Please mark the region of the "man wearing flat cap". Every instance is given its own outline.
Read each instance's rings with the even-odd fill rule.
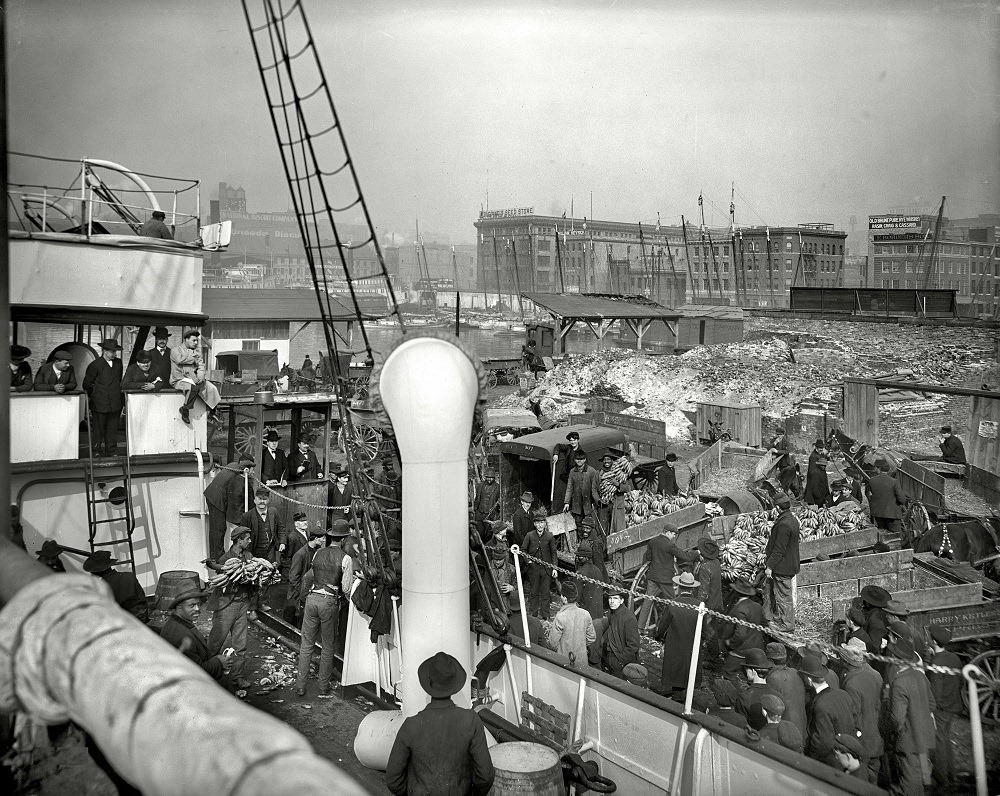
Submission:
[[[488,535],[488,523],[496,518],[500,503],[500,486],[497,480],[497,472],[488,466],[483,473],[483,479],[477,486],[476,498],[473,507],[475,514],[475,519],[480,535],[485,539]]]
[[[120,562],[112,557],[109,551],[105,548],[92,553],[84,562],[84,571],[92,574],[104,581],[110,589],[116,603],[145,624],[149,622],[149,609],[145,594],[135,576],[130,572],[119,572],[112,567]]]
[[[123,371],[122,361],[116,354],[123,348],[116,340],[109,338],[102,341],[100,345],[102,353],[101,357],[90,363],[86,370],[83,382],[83,389],[88,395],[92,421],[91,437],[93,454],[99,456],[114,456],[117,451],[117,438],[119,421],[123,407],[122,387]]]
[[[833,754],[839,769],[848,774],[864,781],[868,781],[864,760],[865,751],[861,742],[857,737],[844,733],[838,733],[834,739]]]
[[[839,733],[849,734],[857,737],[859,729],[851,696],[841,689],[831,688],[826,678],[827,670],[816,656],[806,654],[800,661],[799,670],[805,678],[807,686],[814,694],[810,711],[806,752],[808,756],[835,767],[838,763],[833,755],[834,738]]]
[[[190,410],[200,396],[212,415],[221,400],[219,392],[213,383],[206,380],[206,370],[200,347],[201,335],[199,329],[189,328],[184,331],[182,344],[172,349],[170,355],[171,366],[170,383],[173,388],[185,393],[185,401],[178,411],[185,424],[190,424]]]
[[[197,664],[218,682],[222,680],[234,657],[234,653],[227,650],[215,655],[210,654],[207,641],[195,624],[200,616],[202,604],[209,598],[209,593],[189,587],[179,594],[168,606],[170,614],[160,631],[160,636]]]
[[[791,591],[792,580],[800,570],[799,543],[800,524],[791,511],[791,502],[787,495],[779,494],[774,501],[780,512],[774,522],[765,547],[765,578],[763,592],[763,616],[769,627],[780,632],[791,633],[795,631],[795,622]]]
[[[843,663],[842,689],[852,697],[859,721],[861,734],[860,739],[863,753],[859,758],[867,780],[873,784],[877,784],[882,754],[884,750],[882,737],[879,728],[880,709],[883,684],[883,677],[869,665],[864,656],[867,650],[863,640],[854,638],[839,647],[838,653]]]
[[[423,794],[472,794],[476,796],[486,796],[492,788],[495,773],[487,743],[484,724],[475,711],[458,707],[449,697],[466,687],[467,674],[457,659],[442,651],[422,662],[418,668],[418,679],[422,688],[431,696],[430,703],[418,713],[405,719],[396,736],[386,768],[386,782],[390,791],[397,796]]]
[[[676,543],[679,528],[671,523],[666,523],[660,533],[649,541],[644,552],[643,561],[649,563],[646,575],[646,595],[672,597],[673,593],[673,579],[679,570],[675,561],[691,562],[698,558],[698,554],[681,549]],[[643,602],[638,618],[639,627],[642,632],[648,630],[649,618],[653,603],[648,599]]]
[[[34,392],[55,392],[60,394],[71,393],[77,390],[77,383],[70,353],[64,349],[58,349],[52,356],[51,362],[46,363],[39,367],[34,380]]]
[[[537,558],[540,562],[528,561],[528,576],[529,612],[543,620],[548,620],[550,611],[550,596],[551,580],[558,576],[555,568],[558,564],[556,543],[553,536],[547,527],[547,513],[542,507],[533,513],[533,530],[523,540],[522,548],[524,552]]]
[[[33,384],[31,367],[26,360],[31,354],[30,349],[21,345],[11,344],[9,354],[9,365],[11,378],[10,387],[10,392],[28,392],[32,390]]]
[[[739,694],[736,687],[731,680],[721,677],[712,681],[711,688],[716,706],[710,709],[710,715],[716,716],[740,729],[747,729],[748,725],[745,717],[735,709],[739,699]]]
[[[582,451],[586,454],[580,443],[580,433],[574,430],[566,433],[566,443],[558,443],[553,447],[552,466],[555,473],[551,506],[554,511],[566,504],[565,498],[568,487],[569,475],[574,466],[574,456],[577,451]]]
[[[740,652],[750,648],[762,648],[764,643],[763,636],[763,612],[761,604],[755,600],[758,591],[750,584],[743,579],[732,582],[730,589],[738,597],[728,610],[729,616],[760,628],[759,630],[739,624],[720,621],[718,636],[724,650]]]
[[[942,453],[940,460],[947,463],[958,464],[967,464],[966,453],[963,444],[959,438],[953,434],[953,429],[949,424],[940,428],[942,440],[939,444]]]
[[[158,209],[151,212],[151,218],[145,221],[141,227],[139,234],[142,236],[160,239],[173,240],[173,234],[170,228],[165,223],[165,213]]]
[[[889,665],[887,670],[889,731],[887,735],[890,756],[894,769],[890,794],[923,794],[925,785],[931,785],[931,755],[937,743],[933,717],[936,705],[929,681],[923,672],[914,666],[920,661],[908,639],[900,639],[888,647],[888,655],[900,661]]]
[[[801,754],[804,747],[804,737],[795,724],[783,718],[786,708],[785,704],[781,698],[774,694],[764,693],[760,698],[760,706],[767,723],[758,730],[760,737],[771,741]]]
[[[564,499],[565,504],[562,510],[571,512],[578,528],[584,517],[591,517],[594,512],[594,506],[600,502],[600,479],[597,472],[587,461],[587,455],[581,448],[573,453],[574,466],[568,476],[568,484]]]
[[[956,718],[961,717],[965,711],[962,699],[963,679],[960,675],[931,672],[927,674],[935,704],[934,714],[936,731],[936,742],[933,761],[933,777],[935,784],[943,788],[950,786],[954,773],[954,754],[951,737],[951,729]],[[931,664],[959,670],[964,666],[961,659],[952,651],[947,648],[952,639],[952,632],[944,625],[936,624],[930,626],[929,634],[931,639],[929,651],[932,656]]]
[[[170,383],[171,371],[170,351],[168,344],[171,335],[167,327],[158,326],[153,329],[154,347],[146,351],[150,358],[152,380],[158,384],[158,389],[163,389]]]
[[[863,609],[852,605],[846,611],[845,618],[847,633],[846,642],[856,638],[861,641],[868,652],[877,654],[879,651],[875,646],[866,630],[864,629],[867,621]]]
[[[783,643],[777,642],[766,643],[765,654],[774,666],[765,675],[767,684],[781,698],[784,705],[783,719],[795,725],[803,739],[805,738],[808,728],[806,708],[806,694],[803,680],[797,671],[787,666],[787,650]]]

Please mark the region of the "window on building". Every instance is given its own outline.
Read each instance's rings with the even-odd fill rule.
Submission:
[[[915,254],[918,248],[914,245],[907,245],[906,248],[906,253],[911,254]]]
[[[892,288],[894,289],[898,289],[899,287],[899,280],[897,279],[893,279],[892,282]]]
[[[724,279],[723,281],[722,279],[723,290],[725,291],[729,291],[730,287],[730,280],[726,279]]]
[[[789,270],[792,266],[792,262],[791,258],[786,258],[785,261],[785,267]]]
[[[895,273],[899,273],[901,269],[900,266],[902,265],[898,262],[893,262],[892,265],[892,272]]]
[[[913,263],[906,261],[905,264],[905,272],[908,273],[913,273]]]
[[[786,251],[791,251],[792,249],[792,242],[790,239],[786,239],[785,243],[785,247]]]
[[[889,281],[885,279],[881,279],[881,287],[884,288],[888,288],[889,286]]]

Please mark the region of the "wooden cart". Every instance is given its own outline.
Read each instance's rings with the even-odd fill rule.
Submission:
[[[480,360],[487,372],[487,383],[490,388],[494,388],[501,384],[508,385],[516,385],[524,370],[523,360],[519,357],[516,358],[493,358]]]

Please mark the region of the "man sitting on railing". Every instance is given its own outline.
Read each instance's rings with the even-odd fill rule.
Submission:
[[[201,333],[196,329],[188,329],[183,332],[183,344],[171,350],[171,386],[185,393],[186,397],[184,404],[179,408],[179,414],[185,423],[190,423],[189,411],[200,396],[209,409],[212,417],[221,399],[218,389],[205,378],[206,374],[205,367],[199,347]]]
[[[27,392],[32,390],[33,381],[31,368],[25,359],[31,355],[31,350],[24,346],[14,344],[10,345],[10,360],[9,364],[11,376],[10,390],[14,392]]]
[[[50,391],[61,394],[78,390],[73,367],[71,363],[71,355],[63,349],[59,349],[54,353],[52,362],[41,366],[35,375],[34,388],[35,392]]]

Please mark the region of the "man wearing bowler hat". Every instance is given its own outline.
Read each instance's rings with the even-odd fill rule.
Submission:
[[[311,432],[301,431],[295,444],[297,449],[288,456],[287,463],[288,481],[299,481],[321,479],[323,475],[317,458],[311,447],[315,440],[314,436]]]
[[[187,588],[175,597],[168,606],[170,614],[160,631],[161,637],[193,661],[217,681],[221,681],[235,656],[234,652],[227,650],[215,655],[210,653],[207,641],[195,624],[200,616],[202,604],[209,598],[209,593],[193,588]]]
[[[292,556],[288,574],[288,586],[282,615],[284,620],[295,627],[301,627],[304,603],[309,589],[313,581],[311,571],[313,558],[316,552],[327,544],[326,531],[318,525],[310,529],[304,514],[300,513],[296,515],[295,524],[296,530],[290,534],[289,539],[305,534],[305,543],[298,547]]]
[[[661,494],[669,496],[676,496],[679,491],[676,475],[675,464],[678,458],[676,454],[672,452],[666,455],[665,463],[659,470],[657,476],[657,489]]]
[[[88,365],[83,382],[83,390],[88,394],[93,426],[91,431],[92,451],[97,456],[103,455],[112,456],[117,453],[117,439],[119,419],[123,408],[122,389],[123,366],[121,360],[116,355],[122,346],[114,339],[109,338],[101,341],[102,356]]]
[[[859,731],[852,697],[844,690],[831,688],[826,678],[827,670],[816,656],[806,654],[800,661],[799,670],[805,678],[807,686],[814,694],[809,715],[809,725],[806,752],[808,756],[832,766],[836,766],[837,762],[833,754],[834,740],[837,733],[845,733],[858,737]]]
[[[845,644],[840,645],[838,653],[844,665],[842,680],[842,689],[852,696],[860,721],[862,756],[858,758],[862,763],[868,781],[877,784],[883,750],[883,741],[879,728],[879,724],[883,678],[865,661],[866,645],[860,638],[852,638]]]
[[[777,692],[767,683],[766,676],[774,666],[762,648],[750,648],[744,651],[744,672],[749,688],[741,694],[737,710],[745,715],[751,728],[759,731],[768,723],[762,708],[761,700],[764,695],[778,696]]]
[[[740,652],[750,648],[762,648],[764,643],[763,636],[763,612],[760,603],[755,600],[758,591],[744,579],[732,582],[731,589],[738,596],[727,613],[732,617],[759,627],[759,631],[744,625],[720,621],[719,636],[724,650]]]
[[[876,652],[880,652],[887,632],[887,626],[888,616],[885,609],[891,599],[891,594],[885,589],[876,585],[868,585],[863,587],[859,595],[862,610],[865,617],[864,628]]]
[[[963,685],[963,678],[959,675],[930,672],[928,678],[935,703],[934,713],[936,732],[936,741],[933,763],[933,777],[936,784],[943,787],[950,786],[954,771],[954,754],[951,737],[951,730],[954,720],[963,715],[965,711],[962,699]],[[964,664],[955,653],[947,648],[952,639],[952,631],[943,625],[935,624],[930,627],[929,633],[931,638],[929,653],[933,656],[931,663],[936,666],[942,666],[960,670]]]
[[[790,497],[779,493],[774,500],[780,512],[774,522],[765,547],[765,577],[763,595],[763,614],[769,628],[781,632],[794,633],[795,623],[791,591],[792,580],[800,569],[799,542],[799,522],[792,513]]]
[[[144,623],[149,622],[149,610],[145,595],[137,579],[131,572],[127,573],[114,570],[113,566],[121,562],[113,559],[108,549],[101,549],[90,555],[84,562],[84,571],[92,574],[104,581],[110,589],[116,603]]]
[[[932,765],[930,756],[936,745],[936,734],[933,715],[936,704],[927,676],[917,666],[920,662],[911,642],[903,637],[888,647],[888,655],[901,661],[891,664],[887,668],[888,703],[887,707],[889,731],[887,735],[890,759],[892,764],[890,794],[924,794],[924,786],[931,785]]]
[[[163,385],[155,381],[155,377],[152,373],[150,355],[145,351],[141,351],[135,354],[135,361],[126,368],[122,380],[122,387],[123,391],[141,390],[147,392],[159,390]]]
[[[27,392],[32,390],[33,382],[31,367],[26,360],[31,354],[30,349],[21,345],[11,344],[9,354],[10,380],[10,392]]]
[[[58,349],[52,356],[52,361],[40,366],[35,376],[34,383],[34,392],[55,392],[60,394],[76,392],[77,388],[77,383],[70,353],[64,349]]]
[[[170,355],[171,365],[170,384],[175,389],[185,393],[185,401],[178,411],[184,423],[190,423],[189,413],[199,396],[208,408],[212,417],[221,399],[219,392],[213,383],[206,380],[206,370],[200,348],[201,334],[198,329],[191,328],[184,331],[182,344],[172,349]]]
[[[169,384],[171,374],[170,353],[168,342],[171,335],[167,328],[162,326],[158,326],[153,329],[154,347],[146,352],[149,356],[151,365],[150,372],[154,381],[159,378],[158,384],[161,389]]]
[[[329,696],[332,692],[331,680],[338,636],[339,614],[339,601],[350,588],[349,571],[345,571],[345,563],[349,563],[349,558],[340,547],[340,541],[348,535],[348,523],[344,520],[337,520],[326,534],[312,558],[312,566],[303,579],[303,590],[306,594],[304,603],[296,685],[296,695],[304,696],[315,641],[318,635],[321,645],[319,672],[319,696]]]
[[[718,560],[719,552],[719,545],[713,540],[706,537],[698,540],[696,545],[700,558],[700,562],[695,573],[701,584],[698,597],[705,602],[706,608],[721,613],[724,609],[721,579],[721,566]],[[705,623],[716,624],[715,618],[705,616]]]
[[[60,555],[63,549],[58,543],[51,539],[45,540],[36,557],[39,562],[56,572],[65,572],[65,566],[61,560]]]
[[[547,513],[542,507],[533,513],[533,531],[526,536],[523,542],[523,551],[541,561],[528,561],[528,576],[529,612],[541,619],[545,620],[549,619],[551,579],[557,577],[557,572],[554,568],[558,563],[556,544],[553,536],[547,527]]]
[[[288,461],[284,452],[279,446],[280,436],[274,428],[268,428],[264,436],[264,445],[261,456],[261,479],[265,484],[286,486],[289,473]]]
[[[512,532],[511,543],[523,547],[526,538],[533,528],[532,506],[534,502],[534,496],[532,492],[524,490],[519,498],[519,503],[514,512],[512,519]]]
[[[406,718],[397,733],[389,758],[386,771],[386,782],[392,794],[414,796],[421,794],[470,794],[485,796],[491,791],[495,774],[482,721],[474,711],[458,707],[450,698],[465,686],[467,675],[460,663],[452,656],[442,651],[422,662],[418,669],[418,678],[422,688],[432,697],[430,703],[416,715]]]

